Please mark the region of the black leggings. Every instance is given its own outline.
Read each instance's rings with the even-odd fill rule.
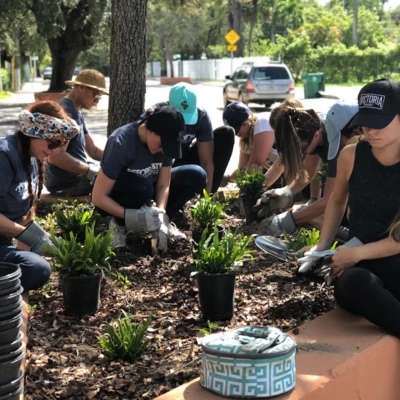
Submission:
[[[235,141],[235,134],[234,129],[228,126],[222,126],[213,130],[214,140],[214,153],[213,157],[214,167],[213,182],[211,192],[214,193],[218,190],[231,157]],[[175,161],[173,167],[191,164],[201,165],[198,156],[197,143],[186,153],[185,153],[181,159]]]
[[[400,265],[381,266],[372,266],[370,262],[366,265],[361,263],[344,271],[337,280],[334,292],[337,303],[346,310],[352,313],[360,315],[382,328],[390,334],[400,338]]]

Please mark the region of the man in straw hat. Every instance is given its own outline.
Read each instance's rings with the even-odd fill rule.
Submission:
[[[62,148],[62,152],[55,157],[49,156],[45,172],[45,184],[50,193],[59,196],[81,196],[90,194],[92,190],[92,186],[94,178],[97,174],[100,167],[98,163],[88,162],[86,153],[93,159],[97,161],[101,161],[103,154],[103,150],[96,146],[93,139],[88,130],[81,110],[84,109],[88,110],[97,105],[103,94],[108,94],[104,75],[95,70],[87,69],[80,72],[75,80],[67,81],[65,83],[72,87],[72,91],[59,102],[71,117],[76,121],[80,128],[78,135]]]

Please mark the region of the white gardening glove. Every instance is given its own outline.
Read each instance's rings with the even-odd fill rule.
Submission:
[[[168,245],[169,227],[168,229],[169,223],[169,219],[166,213],[164,212],[165,213],[160,212],[159,215],[161,225],[157,232],[158,238],[158,249],[161,253],[165,253],[168,249]]]
[[[35,221],[33,221],[29,224],[28,224],[22,233],[15,238],[32,249],[30,251],[39,255],[43,255],[47,254],[44,245],[46,244],[50,246],[54,251],[58,251],[56,247],[52,241],[50,235]]]
[[[89,168],[86,174],[85,179],[90,182],[92,182],[97,175],[100,169],[100,165],[90,163],[92,164],[88,164]]]
[[[159,217],[159,213],[165,212],[159,208],[155,207],[149,207],[144,205],[139,209],[125,209],[125,216],[124,214],[125,225],[127,232],[131,232],[135,233],[156,231],[161,227],[161,222]]]
[[[299,205],[294,205],[292,209],[292,212],[297,212],[302,210],[306,208],[317,201],[318,200],[314,198],[310,198],[306,203]]]
[[[293,195],[289,187],[285,185],[285,187],[277,189],[272,189],[264,193],[260,199],[258,200],[256,205],[259,209],[257,216],[260,218],[266,217],[274,213],[279,209],[286,209],[292,207],[293,203]]]
[[[291,211],[288,211],[283,213],[273,216],[266,218],[260,222],[259,226],[257,231],[258,235],[264,235],[278,237],[285,231],[286,233],[291,234],[295,232],[297,228],[295,223],[293,219]]]

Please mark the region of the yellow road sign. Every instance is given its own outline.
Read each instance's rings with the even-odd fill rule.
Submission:
[[[239,42],[240,37],[236,32],[235,30],[231,29],[225,37],[226,41],[231,45],[234,45],[238,40]]]
[[[237,51],[237,45],[227,45],[227,50],[230,51]]]

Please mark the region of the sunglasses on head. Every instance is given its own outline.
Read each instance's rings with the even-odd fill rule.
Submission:
[[[63,146],[67,144],[69,140],[65,139],[50,138],[46,138],[46,141],[48,145],[48,149],[52,150]]]

